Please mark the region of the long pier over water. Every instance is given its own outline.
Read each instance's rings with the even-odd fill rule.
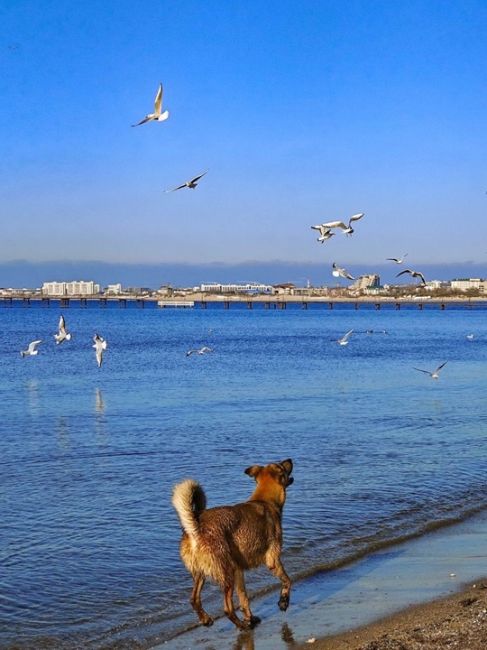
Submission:
[[[301,309],[318,308],[332,309],[342,306],[358,310],[359,308],[388,309],[415,308],[419,310],[430,308],[445,310],[449,308],[487,308],[487,298],[468,298],[458,297],[419,299],[407,298],[367,297],[293,296],[267,296],[263,295],[253,296],[221,296],[197,294],[186,297],[170,298],[166,297],[125,295],[109,296],[98,295],[92,296],[47,297],[36,294],[27,295],[24,293],[0,296],[0,307],[53,307],[65,309],[74,306],[82,308],[116,306],[120,308],[134,307],[143,308],[147,307],[170,308],[194,308],[198,309],[219,308],[227,309],[234,308],[286,310],[288,306]]]

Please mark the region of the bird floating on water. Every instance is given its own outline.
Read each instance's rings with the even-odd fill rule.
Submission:
[[[331,229],[327,227],[323,224],[317,224],[319,225],[315,225],[311,226],[311,229],[318,230],[321,236],[317,238],[317,241],[323,243],[327,240],[331,238],[335,233],[331,232]]]
[[[355,279],[345,268],[339,267],[334,261],[332,265],[333,270],[332,271],[332,275],[335,277],[342,277],[346,279],[353,280]]]
[[[177,187],[170,189],[165,190],[166,194],[168,192],[172,192],[185,188],[195,189],[197,186],[200,179],[205,175],[206,175],[207,171],[205,171],[205,172],[197,176]]]
[[[204,346],[199,349],[192,349],[186,352],[186,356],[190,356],[194,354],[202,355],[213,351],[211,347]]]
[[[71,334],[66,331],[65,319],[61,314],[58,326],[58,333],[53,335],[56,341],[56,344],[60,344],[67,340],[67,341],[71,340]]]
[[[416,370],[423,373],[427,374],[433,379],[438,379],[440,370],[446,365],[447,361],[446,361],[435,369],[433,372],[417,368],[413,368]]]
[[[470,341],[474,340],[475,336],[473,333],[471,333],[466,335],[466,339]]]
[[[38,355],[38,351],[37,349],[38,345],[42,343],[42,340],[36,340],[29,343],[27,350],[23,351],[20,352],[20,353],[22,357],[29,356],[34,356]]]
[[[402,264],[405,258],[406,256],[407,258],[408,253],[406,253],[400,258],[386,258],[387,261],[392,261],[396,263],[397,264]]]
[[[130,126],[134,127],[138,126],[150,121],[154,121],[161,122],[167,120],[169,116],[169,111],[167,110],[161,113],[162,109],[163,87],[161,82],[156,94],[154,106],[154,112],[146,115],[141,121],[136,124]]]
[[[353,332],[353,329],[350,330],[344,334],[345,335],[336,341],[339,345],[344,346],[348,345],[350,336]]]
[[[337,228],[341,229],[344,234],[351,235],[354,231],[353,227],[351,226],[352,222],[360,220],[364,215],[364,213],[358,213],[351,216],[347,224],[339,220],[326,223],[322,224],[324,228]]]
[[[396,275],[396,277],[398,277],[404,274],[408,274],[412,276],[414,278],[420,278],[422,284],[425,285],[426,283],[424,276],[421,272],[413,271],[415,270],[405,269]]]
[[[101,367],[103,360],[103,353],[107,348],[107,343],[105,339],[96,333],[93,338],[94,344],[92,347],[95,349],[96,360],[99,368]]]

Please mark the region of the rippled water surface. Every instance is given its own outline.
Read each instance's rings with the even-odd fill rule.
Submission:
[[[0,648],[23,643],[25,647],[99,648],[116,639],[133,638],[145,646],[155,639],[164,639],[194,619],[189,613],[190,579],[178,556],[179,525],[169,501],[173,484],[184,477],[193,476],[204,485],[210,506],[247,499],[254,483],[242,472],[248,465],[293,457],[296,475],[284,512],[285,546],[284,563],[294,578],[345,560],[388,540],[394,540],[486,506],[487,360],[487,310],[477,309],[362,309],[317,307],[307,310],[222,309],[166,310],[71,305],[64,313],[74,339],[58,347],[53,341],[60,310],[52,303],[50,308],[0,307],[0,396],[2,404],[0,474]],[[96,330],[109,341],[103,367],[97,369],[91,338]],[[248,577],[249,588],[254,593],[274,580],[262,570]],[[38,357],[22,359],[18,352],[36,337],[44,340]],[[205,344],[215,349],[211,355],[185,357],[186,350]],[[412,367],[432,369],[448,360],[437,382]],[[220,596],[209,587],[205,601],[210,609],[220,607]],[[333,342],[351,327],[356,331],[344,348]]]

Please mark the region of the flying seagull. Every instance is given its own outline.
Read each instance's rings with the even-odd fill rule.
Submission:
[[[65,319],[61,314],[58,326],[58,333],[53,335],[56,341],[56,344],[62,344],[66,339],[68,342],[71,338],[71,334],[66,331]]]
[[[387,261],[392,261],[396,263],[397,264],[402,264],[405,258],[408,254],[409,253],[405,253],[401,258],[386,258]]]
[[[352,333],[353,333],[353,329],[351,330],[350,330],[342,337],[336,341],[339,345],[344,346],[345,346],[349,343],[349,339]]]
[[[331,229],[327,227],[323,224],[319,224],[317,225],[311,226],[311,229],[318,230],[321,236],[317,238],[317,242],[318,241],[322,243],[332,237],[335,233],[331,232]]]
[[[425,285],[426,283],[424,276],[421,272],[413,271],[415,270],[405,269],[396,275],[396,277],[398,277],[404,274],[409,274],[414,278],[420,278],[422,284]]]
[[[445,366],[447,362],[445,362],[439,366],[432,372],[425,370],[417,368],[413,368],[416,370],[429,375],[432,379],[438,379],[439,377],[439,371]]]
[[[341,221],[334,221],[322,224],[326,228],[338,228],[342,230],[344,234],[351,235],[354,231],[353,227],[351,226],[352,222],[360,220],[364,215],[364,213],[358,213],[351,216],[348,222],[348,225]]]
[[[103,360],[103,353],[107,348],[107,343],[105,339],[96,333],[93,338],[94,344],[92,347],[95,349],[96,360],[99,368],[101,367]]]
[[[139,123],[131,125],[132,127],[138,126],[150,121],[156,121],[161,122],[167,120],[169,116],[169,111],[167,110],[161,113],[162,106],[163,90],[162,83],[160,83],[155,99],[154,108],[154,112],[146,115]]]
[[[41,342],[42,344],[42,340],[34,340],[36,341],[32,341],[28,346],[28,350],[22,351],[20,353],[22,357],[29,356],[34,356],[38,355],[37,345],[38,346]]]
[[[205,172],[195,177],[179,186],[172,189],[165,190],[166,193],[176,191],[185,188],[195,189],[197,187],[199,180],[207,173],[205,170]]]
[[[186,352],[187,357],[192,355],[193,354],[204,355],[202,354],[208,353],[213,351],[210,347],[204,346],[202,348],[198,349],[192,349]]]
[[[335,277],[342,277],[346,279],[352,280],[356,279],[344,268],[338,267],[335,262],[333,262],[332,267],[333,268],[332,275]]]

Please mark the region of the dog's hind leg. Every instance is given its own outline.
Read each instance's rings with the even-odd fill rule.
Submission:
[[[253,616],[250,607],[245,585],[244,574],[241,569],[237,569],[235,573],[235,579],[236,589],[241,609],[244,615],[244,619],[252,628],[262,620],[257,616]]]
[[[203,573],[197,573],[193,575],[194,583],[190,601],[195,612],[196,612],[201,623],[206,626],[211,626],[214,622],[212,617],[209,616],[202,606],[201,599],[201,591],[205,583],[205,578]]]
[[[251,626],[249,621],[241,621],[238,617],[235,612],[233,600],[234,584],[234,577],[232,574],[231,579],[229,575],[225,581],[223,588],[224,596],[224,610],[226,615],[238,628],[243,630],[247,629]]]
[[[271,550],[266,557],[266,565],[271,572],[280,580],[282,585],[278,605],[281,610],[284,611],[289,607],[289,598],[291,586],[291,582],[289,577],[285,571],[281,561],[279,553]]]

